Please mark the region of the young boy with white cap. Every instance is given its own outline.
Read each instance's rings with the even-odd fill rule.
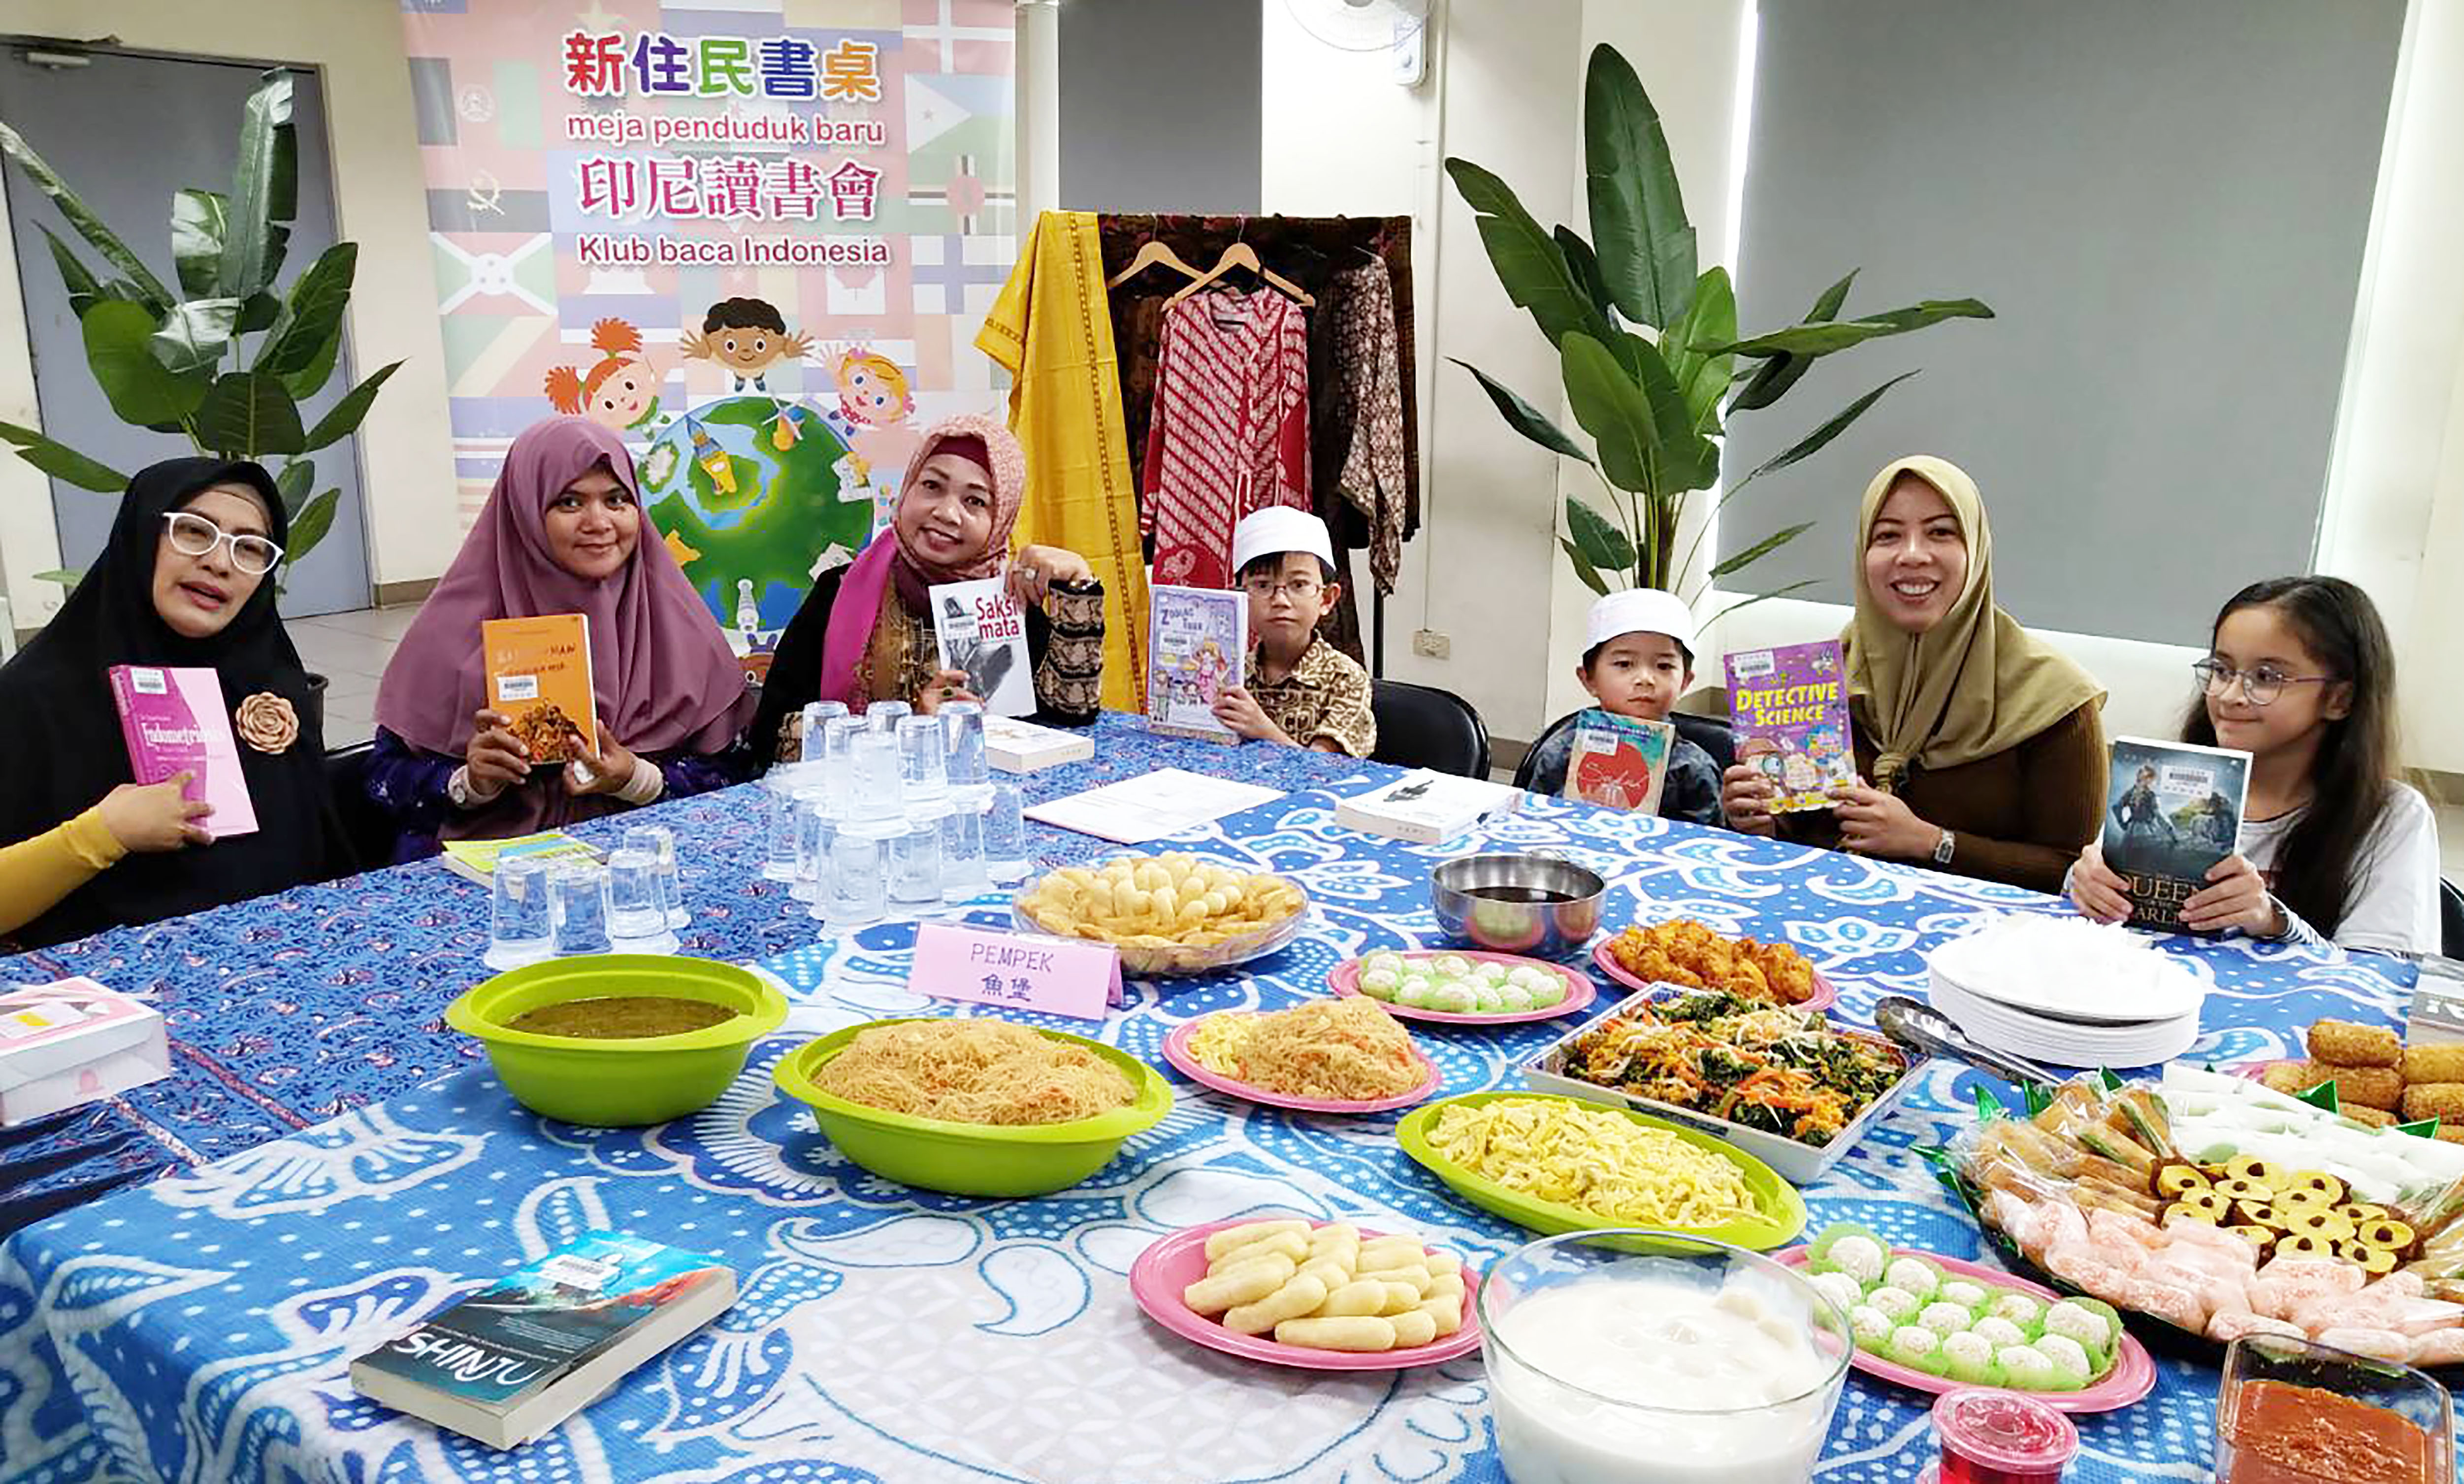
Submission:
[[[1689,608],[1672,593],[1638,588],[1598,598],[1589,613],[1586,649],[1577,666],[1578,679],[1603,710],[1639,719],[1665,721],[1675,702],[1691,685],[1696,630]],[[1703,748],[1680,736],[1673,740],[1659,812],[1661,817],[1710,825],[1722,824],[1719,769]],[[1531,790],[1550,795],[1562,792],[1575,728],[1561,722],[1545,732],[1533,765]]]
[[[1323,520],[1292,507],[1269,507],[1243,517],[1234,532],[1233,565],[1248,601],[1247,686],[1223,689],[1213,710],[1217,719],[1244,738],[1366,757],[1373,752],[1377,737],[1366,670],[1316,634],[1318,622],[1339,597],[1331,542]]]

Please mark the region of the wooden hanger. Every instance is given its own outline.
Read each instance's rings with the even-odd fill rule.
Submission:
[[[1169,308],[1212,284],[1236,268],[1245,268],[1260,278],[1262,282],[1289,296],[1305,307],[1314,307],[1314,297],[1291,282],[1265,267],[1254,250],[1245,241],[1236,240],[1224,251],[1211,270],[1167,298],[1165,307]]]
[[[1140,248],[1129,265],[1106,283],[1108,291],[1118,286],[1150,268],[1157,266],[1168,267],[1194,280],[1200,278],[1199,272],[1181,259],[1176,251],[1159,238],[1149,238]]]

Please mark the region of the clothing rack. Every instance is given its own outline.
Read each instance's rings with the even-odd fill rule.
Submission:
[[[1407,542],[1419,525],[1419,466],[1409,217],[1324,217],[1108,213],[1097,216],[1104,276],[1107,280],[1129,268],[1148,242],[1161,242],[1195,270],[1204,273],[1236,243],[1248,245],[1270,270],[1322,302],[1337,273],[1366,260],[1385,265],[1394,307],[1403,426],[1404,514],[1399,537]],[[1340,408],[1320,409],[1321,345],[1313,318],[1311,341],[1312,402],[1310,430],[1312,509],[1328,519],[1346,570],[1344,611],[1331,622],[1329,637],[1343,646],[1361,648],[1372,675],[1382,675],[1385,647],[1385,593],[1350,581],[1351,554],[1369,545],[1369,534],[1357,513],[1334,491],[1353,426]],[[1152,375],[1153,348],[1137,343],[1155,322],[1138,301],[1159,299],[1188,285],[1184,275],[1158,266],[1109,291],[1121,370],[1123,403],[1132,429],[1133,469],[1145,431],[1146,376]],[[1368,644],[1360,644],[1355,588],[1371,589]]]

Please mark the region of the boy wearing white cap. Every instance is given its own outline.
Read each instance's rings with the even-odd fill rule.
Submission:
[[[1376,735],[1369,678],[1361,666],[1317,635],[1317,624],[1340,596],[1331,539],[1322,519],[1291,507],[1269,507],[1243,517],[1234,531],[1233,565],[1248,601],[1249,652],[1245,687],[1224,688],[1214,708],[1215,718],[1243,737],[1366,758],[1375,749]]]
[[[1674,595],[1661,590],[1639,589],[1613,593],[1596,600],[1590,612],[1585,651],[1578,665],[1578,679],[1602,710],[1639,719],[1665,721],[1676,700],[1690,687],[1696,631],[1689,608]],[[1700,746],[1680,736],[1673,740],[1659,811],[1661,817],[1708,825],[1721,825],[1720,771]],[[1571,716],[1549,729],[1535,750],[1531,789],[1551,796],[1562,792],[1575,731]]]

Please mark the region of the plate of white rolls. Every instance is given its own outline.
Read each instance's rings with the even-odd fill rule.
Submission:
[[[1222,1352],[1275,1364],[1322,1370],[1383,1370],[1439,1363],[1476,1351],[1480,1337],[1473,1294],[1479,1279],[1456,1255],[1429,1247],[1416,1233],[1376,1232],[1343,1222],[1315,1222],[1296,1217],[1212,1223],[1176,1232],[1145,1249],[1130,1270],[1133,1296],[1149,1317],[1177,1335]]]

